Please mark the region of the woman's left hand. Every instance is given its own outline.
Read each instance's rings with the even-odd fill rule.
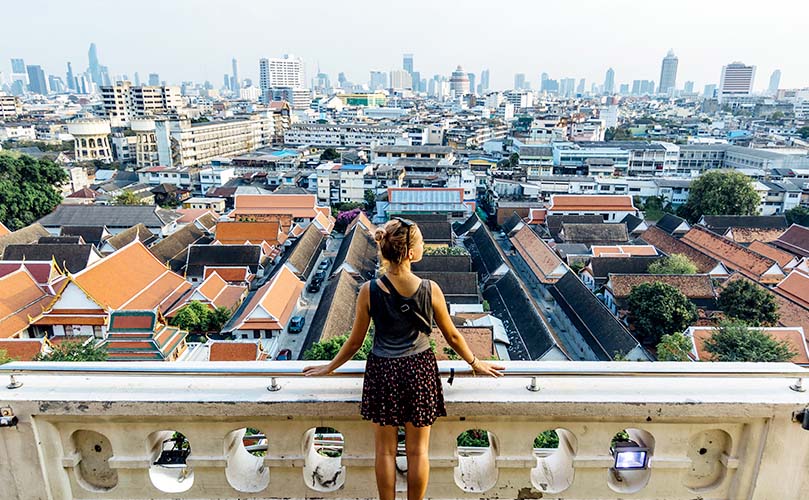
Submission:
[[[323,365],[316,365],[308,366],[303,369],[304,376],[326,376],[331,374],[332,370],[330,369],[328,364]]]

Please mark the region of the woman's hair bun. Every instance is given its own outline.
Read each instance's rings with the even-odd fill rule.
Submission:
[[[382,241],[386,235],[386,231],[384,227],[378,227],[375,231],[373,237],[374,235],[374,239],[377,243]]]

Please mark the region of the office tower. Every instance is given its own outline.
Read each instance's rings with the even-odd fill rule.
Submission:
[[[554,79],[545,79],[542,83],[542,90],[551,93],[559,93],[560,88],[559,81]]]
[[[614,93],[614,70],[610,67],[606,72],[605,78],[604,85],[603,93],[610,95]]]
[[[98,86],[102,86],[104,84],[102,80],[101,72],[101,68],[99,62],[97,54],[97,49],[95,43],[91,43],[89,49],[88,53],[89,67],[89,71],[92,82]]]
[[[302,60],[291,54],[286,54],[281,58],[260,59],[260,81],[264,82],[264,88],[280,87],[305,88],[304,66]]]
[[[61,77],[56,76],[52,75],[48,75],[48,84],[51,91],[58,94],[65,92],[65,87]]]
[[[470,72],[471,73],[467,73],[467,75],[469,82],[469,92],[474,94],[475,92],[476,94],[476,79],[475,74]]]
[[[580,79],[579,83],[576,89],[576,93],[582,95],[585,93],[585,85],[586,83],[584,78]]]
[[[111,85],[111,79],[109,75],[109,71],[107,66],[101,65],[99,71],[100,73],[101,85]]]
[[[715,96],[717,87],[716,84],[708,84],[704,86],[703,97],[710,98],[716,97]]]
[[[370,77],[369,88],[373,91],[387,88],[387,73],[380,71],[370,71]]]
[[[27,89],[28,81],[27,70],[23,59],[11,59],[12,71],[11,78],[12,82],[11,86],[12,94],[19,96],[24,94]]]
[[[748,66],[740,62],[735,62],[722,67],[719,89],[718,98],[720,102],[730,97],[748,96],[752,94],[755,71],[755,66]]]
[[[781,73],[780,69],[776,69],[771,75],[768,87],[768,93],[773,95],[777,93],[780,83]]]
[[[416,71],[415,71],[411,73],[411,79],[412,89],[416,92],[421,92],[422,90],[420,83],[421,83],[421,79],[420,72]]]
[[[159,74],[155,73],[150,73],[148,77],[148,82],[149,86],[157,86],[161,83],[160,82]]]
[[[404,70],[392,70],[389,72],[390,88],[400,90],[404,89],[412,89],[412,79],[411,74]]]
[[[564,78],[559,81],[559,95],[566,97],[572,97],[575,91],[576,82],[574,78]]]
[[[403,70],[407,72],[412,75],[414,69],[413,62],[413,54],[408,53],[403,55]]]
[[[521,73],[516,73],[514,77],[514,89],[516,90],[520,90],[524,88],[525,84],[525,78],[526,80],[525,74]]]
[[[26,66],[23,59],[16,58],[12,58],[11,61],[12,70],[12,74],[27,74]]]
[[[459,64],[456,69],[452,74],[450,80],[450,92],[454,91],[456,96],[461,96],[470,93],[470,81],[468,76],[461,66]]]
[[[479,91],[480,94],[485,94],[490,88],[490,73],[489,69],[482,70],[480,78]]]
[[[662,61],[660,77],[660,84],[658,89],[658,93],[663,94],[670,94],[676,87],[676,76],[678,65],[678,58],[674,55],[673,50],[670,50]]]
[[[232,89],[231,80],[231,76],[228,74],[224,74],[223,77],[223,87],[227,89]],[[186,92],[185,89],[183,89],[182,92],[185,96]],[[186,86],[185,85],[185,82],[183,82],[182,87]]]
[[[67,66],[66,79],[67,89],[71,91],[75,91],[76,89],[72,67],[71,63],[67,61]]]
[[[330,80],[327,74],[319,71],[313,80],[312,85],[314,90],[319,93],[326,93],[331,87]]]
[[[133,82],[135,86],[140,86],[141,84],[138,71],[137,73],[136,71],[134,74]]]
[[[694,87],[695,83],[692,81],[686,81],[684,85],[684,93],[687,94],[693,94],[694,92]]]
[[[236,58],[232,58],[232,76],[230,80],[230,85],[231,91],[237,94],[241,87],[238,74],[238,64]]]
[[[622,95],[628,95],[629,93],[629,84],[621,84],[619,88],[619,94]]]
[[[48,95],[48,89],[45,74],[40,65],[30,65],[26,67],[29,81],[29,90],[33,93],[44,95]]]

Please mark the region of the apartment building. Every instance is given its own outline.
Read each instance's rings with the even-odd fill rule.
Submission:
[[[403,143],[407,144],[407,134],[401,127],[393,125],[336,124],[326,124],[313,123],[309,124],[296,124],[284,133],[284,141],[287,146],[295,146],[306,145],[322,147],[363,147],[367,148],[373,145],[391,145]]]
[[[103,107],[110,120],[112,127],[121,127],[128,126],[133,118],[166,114],[175,112],[183,106],[179,87],[167,86],[133,86],[128,80],[112,86],[104,86],[100,88]]]
[[[804,169],[809,168],[809,156],[792,154],[775,151],[750,148],[725,144],[691,144],[680,146],[678,164],[676,170],[677,175],[697,176],[708,170],[725,168],[730,169],[755,169],[767,172],[777,169]]]
[[[22,113],[22,106],[19,98],[13,95],[6,95],[0,92],[0,119],[14,118]]]
[[[155,121],[155,132],[159,165],[171,167],[181,166],[190,167],[206,165],[216,158],[242,154],[271,145],[274,132],[273,120],[271,114],[257,114],[244,117],[197,123],[193,123],[187,119]]]

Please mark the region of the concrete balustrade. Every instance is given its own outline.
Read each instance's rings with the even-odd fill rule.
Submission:
[[[564,375],[539,377],[539,392],[528,391],[526,377],[459,378],[444,387],[449,416],[436,422],[431,437],[429,498],[695,499],[803,499],[809,495],[809,436],[793,415],[809,406],[809,393],[790,388],[805,371],[790,364],[722,364],[722,374],[712,373],[719,364],[506,362],[509,371],[538,366],[559,369]],[[359,377],[278,377],[279,391],[268,391],[269,378],[235,373],[256,363],[204,364],[222,370],[220,376],[170,375],[20,373],[14,376],[23,386],[8,389],[6,371],[22,364],[0,367],[0,407],[18,418],[17,426],[0,428],[0,499],[124,499],[375,498],[373,427],[357,415],[362,383]],[[621,430],[651,451],[649,469],[614,472],[610,441]],[[169,468],[153,464],[176,431],[184,435],[191,450],[184,466]],[[458,448],[456,438],[469,428],[488,431],[489,448]],[[549,429],[557,431],[559,447],[534,449],[534,437]],[[317,427],[334,428],[343,438],[332,446],[314,434]],[[266,436],[266,452],[252,449],[263,440],[246,438],[247,428]],[[303,367],[303,362],[264,362],[260,366]],[[654,371],[675,366],[683,374],[664,377]],[[114,364],[118,367],[160,367],[156,363]],[[317,450],[322,447],[342,450],[327,457]],[[400,474],[397,490],[404,491],[404,474]],[[347,368],[362,368],[362,362],[351,362]],[[406,471],[406,461],[400,456],[399,468]]]

